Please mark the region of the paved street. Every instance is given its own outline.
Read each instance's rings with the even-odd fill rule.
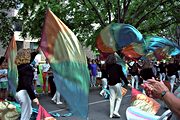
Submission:
[[[89,102],[89,120],[109,120],[109,101],[105,99],[99,95],[100,89],[101,88],[92,88],[90,89]],[[67,113],[67,110],[66,105],[57,105],[51,101],[51,97],[47,95],[41,95],[39,98],[41,105],[49,112],[55,112],[61,114]],[[120,113],[121,117],[120,120],[126,120],[126,117],[125,112],[127,108],[130,104],[130,90],[128,90],[127,94],[124,96],[122,102],[119,113]],[[80,120],[77,118],[72,116],[70,117],[60,117],[56,119],[60,120]],[[164,110],[162,107],[158,113],[159,114],[161,114]],[[117,118],[113,118],[115,119],[110,119],[113,120],[117,120]],[[35,108],[35,105],[34,106]]]

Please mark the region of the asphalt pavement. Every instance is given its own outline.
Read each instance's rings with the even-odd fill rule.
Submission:
[[[90,88],[89,97],[89,106],[88,119],[91,120],[126,120],[126,110],[130,105],[131,91],[132,90],[128,89],[127,94],[123,97],[119,112],[121,116],[121,118],[114,118],[110,119],[109,116],[109,100],[107,99],[105,99],[99,94],[101,89],[100,86],[98,89],[98,87],[96,88]],[[63,103],[64,102],[62,105],[58,105],[54,103],[51,99],[52,97],[49,95],[40,95],[39,98],[40,104],[49,112],[54,113],[58,113],[61,115],[67,113],[68,113],[68,109],[66,104],[64,100],[62,99]],[[60,120],[80,120],[80,119],[74,116],[69,116],[71,117],[58,117],[55,119]],[[165,110],[162,106],[157,114],[157,115],[161,115]],[[34,108],[38,107],[35,105],[33,105]]]

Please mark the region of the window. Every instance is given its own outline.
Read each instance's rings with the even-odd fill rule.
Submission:
[[[38,42],[30,42],[30,49],[37,49],[38,47]]]
[[[17,31],[22,31],[22,21],[19,20],[15,22],[14,25],[14,30]]]
[[[23,41],[16,41],[17,46],[17,50],[24,48],[23,47]]]

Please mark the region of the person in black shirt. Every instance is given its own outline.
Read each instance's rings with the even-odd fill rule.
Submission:
[[[177,69],[177,65],[174,63],[173,59],[171,60],[170,61],[166,66],[166,70],[169,83],[170,81],[171,88],[171,92],[173,92],[175,80],[176,80]]]
[[[152,77],[156,78],[156,77],[153,71],[153,66],[152,61],[148,58],[144,60],[143,63],[142,68],[140,74],[141,78],[146,81],[147,79],[151,79]]]
[[[138,61],[134,61],[134,63],[131,67],[131,65],[128,65],[130,69],[129,73],[132,75],[131,78],[132,83],[132,87],[138,89],[139,79],[139,70],[141,67],[138,63]],[[135,81],[136,83],[134,86]]]
[[[180,61],[178,64],[178,76],[180,82]]]
[[[106,61],[106,68],[107,72],[109,89],[110,93],[110,118],[116,117],[120,117],[119,113],[118,113],[120,106],[122,98],[121,85],[121,81],[124,80],[125,85],[128,85],[129,83],[122,70],[122,66],[118,64],[117,65],[117,60],[114,54],[110,55],[109,55]]]
[[[33,87],[33,81],[34,75],[33,73],[34,71],[31,65],[30,64],[31,55],[30,54],[31,51],[28,49],[22,49],[18,51],[15,62],[17,64],[18,74],[18,84],[16,92],[16,100],[20,103],[21,109],[21,116],[20,120],[29,120],[31,116],[32,112],[31,100],[37,104],[38,106],[39,104],[39,102],[35,95]]]
[[[159,73],[160,77],[159,75],[161,81],[165,81],[166,76],[165,72],[166,74],[166,64],[164,62],[160,62],[159,66],[160,70],[160,75]]]

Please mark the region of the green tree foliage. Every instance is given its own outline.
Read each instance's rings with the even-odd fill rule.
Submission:
[[[95,48],[95,40],[101,29],[112,22],[116,22],[130,24],[134,26],[143,34],[150,34],[164,36],[168,36],[170,39],[175,33],[175,28],[179,25],[180,21],[179,10],[180,3],[176,0],[21,0],[19,1],[24,4],[21,10],[20,8],[19,15],[23,22],[23,29],[22,36],[26,37],[27,34],[34,38],[40,38],[41,34],[41,30],[43,25],[45,12],[48,7],[76,34],[78,38],[82,43],[83,45],[87,46],[91,45],[94,50]]]
[[[7,46],[7,45],[13,34],[13,24],[16,20],[15,17],[10,17],[8,14],[11,10],[17,8],[18,1],[16,0],[1,0],[0,3],[0,41],[3,46],[3,47]]]

